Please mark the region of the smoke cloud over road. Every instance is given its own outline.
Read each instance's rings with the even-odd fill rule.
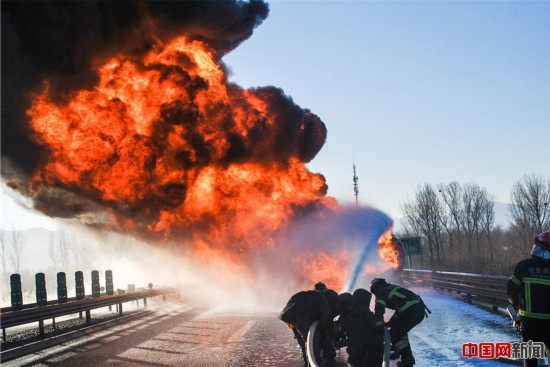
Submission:
[[[272,86],[244,89],[229,81],[222,57],[246,40],[268,15],[268,4],[255,0],[249,2],[213,1],[125,2],[7,2],[2,4],[2,179],[11,187],[32,199],[36,209],[50,216],[75,219],[91,228],[127,233],[157,243],[177,243],[181,253],[214,267],[222,262],[239,274],[259,274],[252,264],[258,264],[269,275],[287,267],[299,283],[327,277],[333,270],[341,274],[332,280],[334,286],[342,286],[354,253],[348,237],[328,245],[327,240],[342,236],[342,226],[327,225],[327,217],[338,223],[349,214],[327,195],[328,188],[323,175],[310,172],[305,165],[313,159],[326,141],[327,127],[313,112],[300,107],[280,89]],[[319,223],[335,232],[317,241],[307,240],[318,226],[311,223]],[[360,243],[363,224],[353,227],[349,236]]]

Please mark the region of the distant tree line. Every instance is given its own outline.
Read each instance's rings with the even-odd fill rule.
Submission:
[[[457,182],[434,185],[428,183],[420,184],[413,198],[401,205],[404,218],[404,233],[397,234],[403,236],[420,236],[423,241],[422,267],[442,270],[502,274],[510,274],[516,262],[529,256],[534,237],[541,232],[550,229],[550,178],[537,174],[522,177],[513,187],[510,198],[511,202],[510,216],[512,220],[509,227],[503,228],[495,224],[495,198],[483,187],[475,183],[461,184]]]
[[[24,264],[24,250],[33,250],[29,247],[23,231],[13,228],[9,230],[0,229],[0,258],[2,270],[0,274],[0,302],[4,305],[8,305],[10,293],[10,275],[17,273],[21,275],[22,285],[25,299],[34,300],[35,278],[35,273],[40,271],[50,275],[47,279],[47,290],[56,290],[55,274],[61,271],[71,274],[77,270],[89,272],[92,267],[89,256],[88,245],[75,234],[63,229],[50,232],[49,245],[49,261],[45,258],[39,269],[29,269],[28,264]],[[68,285],[72,286],[72,279],[68,276]]]

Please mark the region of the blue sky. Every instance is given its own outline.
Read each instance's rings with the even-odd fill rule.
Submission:
[[[270,2],[270,15],[253,36],[224,59],[232,71],[232,80],[245,87],[271,84],[280,87],[301,107],[308,108],[321,117],[328,129],[327,144],[308,167],[325,175],[329,186],[329,194],[342,202],[353,202],[352,167],[354,156],[360,180],[360,203],[376,206],[394,217],[401,217],[400,205],[413,195],[420,183],[475,182],[488,189],[498,202],[508,202],[512,186],[524,175],[535,173],[550,176],[550,156],[546,151],[550,121],[550,2],[306,2]]]
[[[320,116],[328,128],[327,143],[308,167],[326,176],[330,194],[343,203],[353,202],[352,162],[354,158],[360,181],[360,203],[375,206],[395,218],[402,216],[400,207],[422,183],[475,182],[484,187],[500,202],[508,202],[512,186],[524,175],[535,173],[550,176],[550,155],[548,149],[550,118],[550,2],[473,1],[465,2],[449,2],[271,1],[269,17],[249,39],[223,59],[232,72],[231,80],[244,87],[271,85],[282,88],[296,103]],[[2,194],[2,223],[30,223],[37,220]]]

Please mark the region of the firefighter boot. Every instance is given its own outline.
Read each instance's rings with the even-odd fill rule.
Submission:
[[[396,352],[394,345],[391,345],[390,352],[391,350],[390,356],[390,360],[395,360],[400,358],[400,354],[397,350]]]
[[[390,360],[395,360],[400,358],[400,353],[398,352],[391,352],[390,355]]]
[[[415,362],[415,360],[413,356],[412,351],[410,347],[405,347],[401,352],[401,361],[397,362],[397,366],[400,367],[409,367],[414,366]]]
[[[415,362],[411,348],[409,344],[408,343],[399,351],[401,355],[401,360],[397,364],[398,367],[407,367],[414,366]]]

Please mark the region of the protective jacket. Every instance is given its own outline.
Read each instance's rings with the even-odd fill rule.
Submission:
[[[323,292],[310,290],[311,291],[301,291],[292,296],[285,307],[279,315],[279,319],[289,324],[296,324],[305,322],[310,325],[314,320],[320,320],[321,326],[327,331],[332,324],[332,314],[330,305]]]
[[[375,313],[376,326],[380,326],[384,325],[384,320],[383,316],[385,312],[385,308],[396,310],[395,316],[403,312],[412,306],[423,303],[420,297],[413,292],[405,288],[396,285],[388,284],[380,289],[376,296]]]
[[[328,290],[324,291],[311,291],[301,291],[292,296],[284,308],[279,315],[279,319],[288,324],[291,328],[300,347],[305,365],[309,366],[306,347],[308,332],[313,322],[317,320],[320,320],[321,342],[321,347],[328,362],[332,360],[336,354],[330,342],[329,337],[332,333],[334,329],[333,318],[333,311],[327,295]]]
[[[532,257],[532,258],[521,261],[515,267],[513,274],[510,278],[507,285],[507,291],[509,302],[514,308],[519,309],[520,316],[536,319],[550,320],[550,261],[542,259],[538,257]]]

